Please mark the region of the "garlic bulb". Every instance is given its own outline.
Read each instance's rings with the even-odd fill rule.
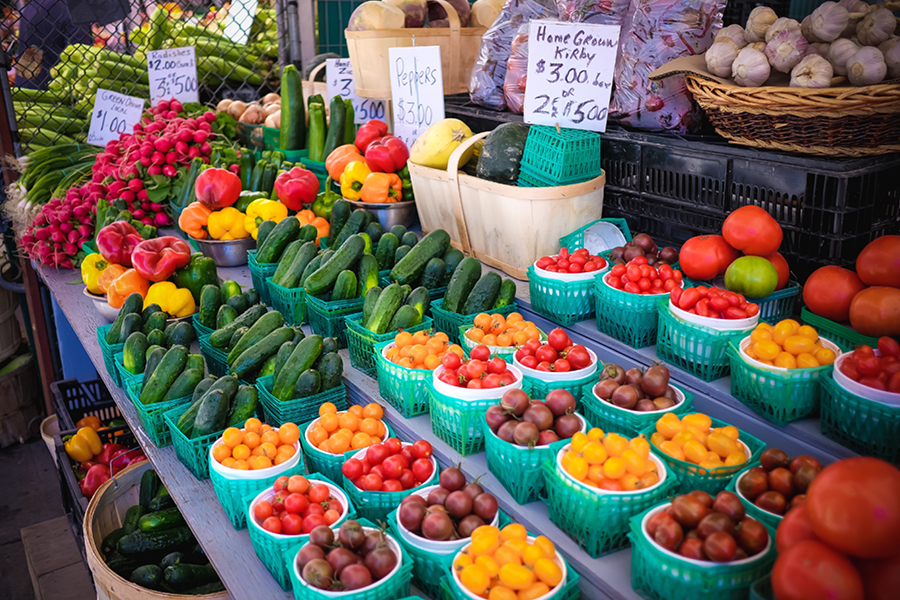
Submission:
[[[878,45],[878,49],[882,51],[882,53],[887,54],[890,49],[900,41],[900,37],[894,36],[885,41]]]
[[[766,43],[762,41],[758,41],[760,42],[755,42],[748,45],[747,47],[749,47],[762,53],[764,52],[766,45]]]
[[[760,6],[752,10],[747,20],[745,36],[748,42],[764,41],[766,33],[770,27],[778,18],[774,10],[768,7]]]
[[[745,31],[739,24],[733,24],[719,30],[716,35],[714,42],[720,42],[725,40],[729,40],[733,41],[738,49],[742,48],[747,45],[748,42],[745,38]]]
[[[830,87],[831,81],[833,74],[832,65],[825,59],[818,55],[810,55],[805,57],[792,69],[790,87],[821,88],[825,88]]]
[[[827,59],[828,58],[831,44],[826,43],[822,42],[817,42],[809,45],[807,49],[807,56],[814,51],[818,54]]]
[[[777,19],[767,31],[765,37],[765,42],[770,42],[780,31],[787,30],[793,30],[800,31],[800,23],[793,19],[782,17]]]
[[[891,11],[884,8],[878,8],[867,14],[857,26],[857,37],[860,44],[864,46],[877,46],[886,41],[893,35],[896,25],[896,21]]]
[[[847,26],[849,19],[849,13],[844,7],[839,5],[835,2],[823,2],[810,16],[810,27],[811,31],[819,41],[830,42],[838,38]]]
[[[737,56],[739,51],[735,43],[715,43],[705,52],[705,57],[708,70],[713,74],[720,77],[729,77],[732,72],[732,65]]]
[[[741,86],[748,87],[758,87],[765,83],[770,74],[770,65],[764,53],[750,47],[745,47],[740,52],[732,65],[732,75],[736,83]]]
[[[811,15],[806,16],[801,23],[800,29],[802,34],[807,41],[811,43],[818,42],[823,42],[817,38],[812,31],[811,27],[812,23],[812,19]]]
[[[804,39],[799,30],[782,30],[766,45],[765,54],[772,66],[778,71],[784,73],[788,73],[799,63],[806,53],[808,42]]]
[[[850,39],[839,39],[831,44],[827,57],[832,65],[835,74],[845,76],[847,75],[847,62],[861,47]]]
[[[860,86],[873,85],[881,82],[885,77],[887,72],[887,68],[884,55],[875,47],[869,46],[864,46],[855,53],[848,61],[846,65],[848,73],[847,75],[851,84],[855,86]]]
[[[845,28],[840,37],[849,38],[855,36],[857,24],[861,20],[861,16],[854,18],[852,14],[865,14],[868,10],[870,6],[861,0],[841,0],[837,3],[849,12],[849,19],[848,24]]]
[[[887,78],[892,79],[900,78],[900,43],[896,43],[892,46],[891,46],[885,54],[885,61],[887,68]]]

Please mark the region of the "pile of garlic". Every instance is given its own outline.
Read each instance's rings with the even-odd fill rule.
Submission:
[[[826,1],[800,23],[793,19],[778,16],[770,7],[757,7],[751,12],[745,28],[733,23],[717,32],[714,43],[705,54],[707,67],[712,74],[721,77],[732,77],[737,85],[748,87],[763,86],[774,71],[790,74],[790,87],[830,88],[833,77],[844,76],[852,86],[875,85],[886,79],[900,78],[900,37],[896,36],[897,22],[892,12],[881,5],[870,6],[861,0]]]

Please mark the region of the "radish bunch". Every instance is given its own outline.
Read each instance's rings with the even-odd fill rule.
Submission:
[[[74,268],[77,261],[81,243],[92,239],[94,228],[94,213],[97,200],[105,195],[106,187],[97,183],[91,182],[68,190],[64,198],[54,198],[43,206],[31,225],[22,237],[21,243],[27,255],[45,265],[60,268]]]

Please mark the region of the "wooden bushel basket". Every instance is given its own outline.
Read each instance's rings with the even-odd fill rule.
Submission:
[[[108,568],[100,550],[100,546],[105,536],[122,525],[127,509],[139,503],[140,480],[145,471],[152,468],[150,461],[142,461],[119,472],[114,479],[110,479],[97,490],[89,503],[84,519],[83,528],[87,561],[96,586],[111,600],[186,600],[190,599],[205,600],[227,600],[229,596],[226,591],[202,595],[192,595],[174,594],[156,591],[137,585],[121,577]]]
[[[488,29],[481,27],[461,27],[457,13],[446,0],[435,0],[445,8],[450,24],[450,28],[418,28],[387,30],[355,31],[344,30],[352,66],[356,93],[361,97],[391,99],[389,60],[389,47],[407,47],[440,46],[443,78],[443,93],[447,95],[467,92],[472,69],[480,49],[482,36]]]
[[[589,181],[567,186],[535,188],[501,184],[470,176],[458,170],[459,158],[470,147],[490,133],[484,131],[462,142],[452,154],[446,171],[408,163],[423,233],[444,228],[450,235],[453,246],[491,266],[502,270],[516,279],[527,280],[527,269],[540,257],[558,252],[558,238],[602,217],[605,173]]]

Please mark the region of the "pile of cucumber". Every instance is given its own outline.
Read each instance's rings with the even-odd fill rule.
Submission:
[[[155,471],[151,469],[144,472],[140,483],[139,502],[127,510],[122,527],[111,532],[102,540],[100,549],[109,568],[121,577],[145,588],[177,594],[194,595],[208,594],[225,590],[224,586],[188,527],[170,495],[159,479]]]
[[[338,387],[341,383],[343,371],[343,362],[337,352],[339,343],[333,338],[325,338],[315,333],[296,342],[287,342],[278,349],[275,359],[275,376],[272,389],[272,395],[279,400],[284,402],[296,399],[307,398],[319,393]]]
[[[408,329],[422,323],[426,311],[429,307],[430,297],[428,289],[423,286],[413,289],[409,286],[392,283],[383,289],[377,286],[369,290],[364,301],[362,323],[365,328],[379,335],[403,329]]]
[[[512,280],[503,278],[492,270],[482,275],[482,265],[477,259],[470,257],[464,257],[452,274],[443,301],[442,308],[449,312],[464,315],[473,315],[501,308],[512,304],[515,300],[516,286]]]
[[[196,387],[192,395],[190,408],[179,418],[176,424],[179,430],[187,437],[192,439],[212,434],[218,434],[228,427],[240,425],[255,414],[258,401],[258,392],[254,386],[240,384],[237,378],[231,375],[218,378],[207,376]]]
[[[275,362],[276,354],[283,345],[289,342],[298,342],[305,337],[299,326],[293,328],[285,325],[283,315],[278,311],[267,311],[265,305],[259,304],[252,307],[232,321],[217,329],[210,335],[209,344],[227,353],[226,363],[230,374],[246,381],[254,381],[259,377],[275,373]]]
[[[140,294],[135,292],[128,296],[122,306],[115,320],[108,331],[105,340],[110,345],[125,343],[133,333],[139,332],[143,334],[145,342],[150,346],[159,346],[168,347],[174,345],[189,346],[197,338],[192,324],[185,322],[167,324],[168,316],[157,304],[148,305],[143,311],[143,298]],[[143,372],[142,366],[140,370],[130,372],[135,373]]]
[[[259,291],[252,288],[242,292],[240,286],[236,282],[229,280],[224,282],[219,286],[208,284],[201,289],[200,304],[197,317],[200,324],[213,330],[224,326],[233,321],[252,307],[259,304],[261,300]]]
[[[132,373],[143,373],[139,398],[142,404],[147,405],[191,396],[204,378],[206,369],[204,357],[199,354],[190,354],[187,346],[177,344],[167,348],[159,346],[148,346],[146,339],[137,332],[128,337],[124,349],[124,358],[127,369],[137,368]]]
[[[414,232],[408,231],[401,225],[396,225],[379,239],[375,254],[380,270],[390,270],[405,257],[418,243],[418,238]],[[434,255],[426,262],[425,267],[419,279],[411,283],[412,287],[425,286],[428,290],[446,286],[453,271],[465,255],[459,250],[448,246],[443,255]]]
[[[318,234],[317,229],[312,225],[301,226],[299,219],[288,217],[277,223],[273,221],[263,221],[258,230],[257,239],[256,262],[262,264],[271,264],[280,262],[284,253],[290,244],[295,241],[306,242],[310,241],[315,242]]]
[[[351,203],[342,199],[337,199],[333,205],[329,223],[329,248],[335,250],[343,245],[351,235],[358,234],[362,237],[369,254],[382,236],[384,231],[374,214],[364,209],[354,209]]]

